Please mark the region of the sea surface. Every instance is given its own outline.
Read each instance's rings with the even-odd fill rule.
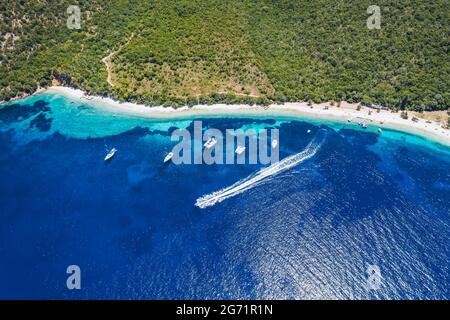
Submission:
[[[365,130],[351,124],[284,118],[208,118],[161,121],[109,113],[86,102],[46,93],[0,107],[0,299],[372,299],[449,299],[450,148],[414,135],[388,130],[379,133],[374,125]],[[279,129],[280,159],[292,159],[281,163],[282,170],[262,164],[164,165],[161,161],[177,142],[171,141],[171,133],[177,129],[193,130],[193,120],[201,120],[204,128],[229,129]],[[81,270],[81,290],[68,290],[66,268],[76,264]],[[112,161],[105,163],[103,159],[111,147],[119,149]]]

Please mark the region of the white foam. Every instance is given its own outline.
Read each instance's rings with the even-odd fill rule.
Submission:
[[[195,205],[202,209],[219,203],[228,198],[235,196],[264,182],[269,178],[274,176],[295,166],[314,156],[323,144],[326,136],[326,131],[322,129],[316,135],[304,150],[299,153],[288,157],[266,168],[262,169],[255,174],[241,180],[230,186],[209,194],[203,196],[197,199]]]

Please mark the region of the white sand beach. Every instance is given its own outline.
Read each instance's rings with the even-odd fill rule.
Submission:
[[[429,138],[450,147],[450,130],[442,127],[443,123],[421,119],[413,122],[412,118],[413,112],[409,112],[409,119],[403,119],[399,114],[384,110],[377,111],[366,106],[357,111],[357,104],[342,102],[339,107],[332,106],[328,103],[314,104],[310,107],[306,102],[292,103],[287,103],[283,105],[272,105],[268,107],[244,105],[227,105],[223,104],[209,105],[198,105],[191,107],[174,108],[170,107],[152,107],[131,103],[122,103],[109,98],[94,96],[86,96],[83,91],[71,88],[59,86],[51,86],[44,92],[63,95],[69,98],[81,100],[113,113],[120,113],[156,119],[164,119],[197,116],[265,116],[272,117],[281,116],[331,120],[339,122],[354,123],[366,122],[370,126],[374,126],[378,128],[388,128],[411,133]]]

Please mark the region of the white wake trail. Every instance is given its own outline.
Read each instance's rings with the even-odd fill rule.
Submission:
[[[202,196],[196,200],[195,205],[202,209],[219,203],[228,198],[232,197],[258,185],[267,180],[267,178],[271,177],[287,170],[297,165],[314,156],[320,148],[324,141],[326,136],[326,131],[322,129],[316,135],[304,150],[299,153],[288,157],[266,168],[262,169],[256,173],[251,175],[248,177],[239,181],[232,185],[215,192]]]

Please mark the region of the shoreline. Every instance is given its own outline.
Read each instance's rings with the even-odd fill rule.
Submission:
[[[0,101],[0,107],[3,105],[9,104],[10,103],[28,98],[44,92],[48,90],[48,88],[39,87],[36,91],[30,94],[22,94],[24,95],[14,97],[7,101],[3,100]]]
[[[442,124],[435,121],[426,121],[422,119],[414,122],[411,118],[414,112],[409,112],[410,119],[402,119],[399,112],[395,113],[385,110],[378,111],[364,106],[357,110],[357,104],[342,102],[340,107],[332,106],[328,103],[313,104],[309,106],[306,102],[287,103],[282,105],[273,104],[268,107],[252,105],[228,105],[224,104],[187,106],[178,108],[157,106],[153,107],[127,102],[121,102],[108,98],[97,96],[87,96],[82,90],[59,86],[52,86],[46,89],[40,90],[32,95],[40,93],[58,94],[73,99],[88,103],[109,112],[124,114],[158,120],[209,116],[262,116],[275,117],[284,116],[288,117],[318,120],[328,120],[336,122],[357,124],[365,121],[370,126],[395,130],[413,134],[430,139],[450,147],[450,130],[442,128]]]

